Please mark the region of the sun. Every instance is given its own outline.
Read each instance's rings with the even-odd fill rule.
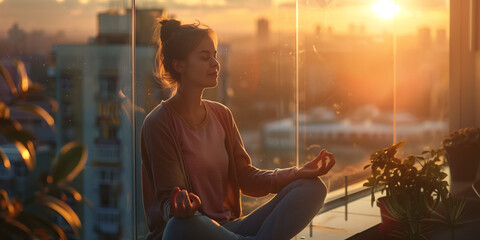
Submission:
[[[395,14],[399,12],[400,8],[393,0],[379,0],[376,4],[371,7],[371,10],[377,14],[380,18],[385,19],[389,19],[394,18]]]

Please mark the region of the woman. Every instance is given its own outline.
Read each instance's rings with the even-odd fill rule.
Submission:
[[[211,29],[202,27],[198,24],[184,25],[175,20],[162,20],[156,33],[160,37],[156,61],[158,78],[166,85],[175,87],[176,91],[172,97],[160,103],[146,118],[142,127],[141,145],[142,161],[142,188],[145,214],[150,232],[146,239],[249,239],[289,239],[293,237],[305,227],[322,207],[326,194],[326,187],[318,177],[327,173],[335,163],[334,156],[323,149],[317,158],[300,168],[293,168],[270,170],[259,170],[251,165],[251,160],[244,148],[242,140],[230,111],[227,107],[219,103],[202,99],[203,89],[215,87],[220,67],[216,58],[217,50],[216,34]],[[278,193],[273,199],[247,216],[241,216],[240,193],[255,197],[265,196],[270,193]]]

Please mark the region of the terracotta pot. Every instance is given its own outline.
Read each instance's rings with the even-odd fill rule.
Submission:
[[[380,225],[380,233],[381,239],[397,239],[389,235],[395,230],[401,230],[401,223],[398,221],[394,220],[392,216],[385,206],[385,201],[387,201],[387,197],[379,197],[376,202],[378,207],[380,208],[381,218],[382,223]]]
[[[392,232],[404,232],[405,223],[395,219],[390,213],[385,206],[388,197],[381,197],[377,199],[377,205],[380,209],[382,223],[380,225],[380,233],[381,239],[389,240],[392,239],[392,240],[397,239],[402,239],[392,236]],[[427,222],[421,222],[419,227],[421,232],[429,227]],[[427,213],[422,219],[427,219],[431,217],[431,213]],[[433,207],[433,199],[430,199],[429,202],[430,206]]]

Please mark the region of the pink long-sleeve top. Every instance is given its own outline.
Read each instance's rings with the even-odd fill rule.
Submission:
[[[168,107],[166,102],[162,102],[148,114],[143,124],[141,134],[142,174],[142,185],[143,203],[148,227],[150,232],[146,239],[161,239],[166,224],[170,217],[170,196],[173,187],[177,186],[190,192],[195,192],[195,187],[192,178],[196,178],[187,170],[187,155],[182,147],[182,134],[175,125],[177,121],[174,111]],[[203,100],[208,110],[210,118],[215,117],[222,126],[225,136],[223,140],[228,159],[226,184],[224,181],[223,201],[222,196],[216,195],[222,202],[222,207],[230,211],[229,220],[241,217],[241,204],[240,193],[257,198],[272,193],[277,193],[285,186],[296,178],[296,168],[292,168],[269,170],[260,170],[251,165],[251,160],[246,151],[230,110],[225,106],[214,101]]]

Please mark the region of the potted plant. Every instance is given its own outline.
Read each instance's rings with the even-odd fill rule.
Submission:
[[[480,159],[480,128],[464,128],[453,132],[447,137],[442,142],[446,152],[447,161],[449,165],[451,178],[452,181],[469,182],[473,182],[476,176]]]
[[[448,182],[444,180],[448,175],[442,171],[441,164],[444,153],[443,149],[426,151],[419,155],[410,155],[402,159],[395,156],[399,148],[405,144],[405,142],[401,142],[390,147],[382,149],[371,155],[370,160],[370,164],[366,165],[364,169],[371,168],[371,175],[363,186],[371,187],[371,199],[372,207],[375,200],[375,192],[380,189],[385,193],[385,197],[377,199],[377,204],[380,208],[382,217],[382,223],[380,227],[381,232],[384,239],[398,238],[399,239],[426,239],[426,227],[425,220],[428,219],[431,213],[438,205],[442,196],[448,196]]]

